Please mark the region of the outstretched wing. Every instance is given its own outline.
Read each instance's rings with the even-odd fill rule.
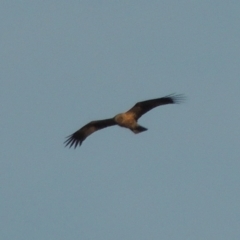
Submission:
[[[77,131],[71,135],[67,137],[67,140],[63,143],[67,144],[64,146],[68,146],[70,147],[74,146],[75,149],[78,145],[81,146],[82,142],[91,134],[96,131],[110,126],[116,125],[116,123],[112,117],[111,119],[99,120],[90,122]]]
[[[169,104],[180,103],[185,99],[184,95],[180,94],[172,94],[161,98],[153,99],[136,103],[131,109],[126,112],[128,113],[132,113],[137,121],[138,117],[139,118],[144,114],[154,108],[162,105]]]

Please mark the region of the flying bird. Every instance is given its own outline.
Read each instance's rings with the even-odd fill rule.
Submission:
[[[79,144],[80,147],[82,143],[88,136],[97,131],[104,128],[116,125],[126,128],[130,129],[134,134],[140,133],[148,129],[138,124],[138,120],[141,116],[149,111],[154,108],[162,105],[180,103],[185,99],[184,95],[180,94],[172,94],[164,97],[148,100],[136,103],[133,107],[126,112],[118,114],[112,118],[102,120],[98,120],[92,121],[87,124],[69,136],[68,136],[66,141],[64,142],[66,147],[67,146],[76,148]]]

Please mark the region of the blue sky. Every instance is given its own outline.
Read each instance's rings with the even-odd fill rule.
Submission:
[[[118,240],[145,239],[232,239],[240,239],[240,150],[239,146],[240,118],[239,108],[240,72],[240,30],[239,1],[110,1],[61,1],[4,1],[0,3],[1,28],[0,53],[1,150],[0,154],[1,172],[1,239],[7,240],[44,239]],[[111,127],[95,133],[85,140],[80,148],[73,150],[64,147],[63,142],[66,137],[91,120],[109,118],[132,107],[138,101],[164,96],[175,92],[187,95],[186,103],[178,105],[169,105],[157,108],[142,117],[138,122],[149,130],[136,136],[128,130],[117,127]]]

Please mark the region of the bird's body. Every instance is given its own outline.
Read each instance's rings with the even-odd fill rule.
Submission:
[[[114,119],[117,125],[121,126],[119,127],[124,127],[129,129],[135,133],[139,133],[148,129],[145,128],[140,126],[137,122],[137,120],[134,114],[130,112],[124,112],[126,113],[122,113],[115,116]]]
[[[158,106],[168,104],[179,103],[184,99],[184,95],[173,95],[173,94],[165,97],[144,101],[136,103],[131,109],[126,112],[118,114],[112,118],[102,120],[98,120],[90,122],[74,133],[72,135],[68,136],[66,142],[65,140],[66,145],[77,147],[77,145],[81,145],[84,140],[91,134],[96,131],[110,126],[117,125],[121,127],[127,128],[131,130],[131,131],[135,133],[139,133],[147,130],[147,129],[139,125],[137,121],[144,114],[150,110]]]
[[[114,118],[115,121],[119,126],[127,128],[132,129],[136,126],[137,123],[135,119],[134,118],[133,114],[129,113],[125,112],[127,113],[121,113],[116,115]]]

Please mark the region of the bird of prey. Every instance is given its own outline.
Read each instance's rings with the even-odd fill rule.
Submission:
[[[101,129],[115,125],[116,125],[130,129],[134,133],[136,134],[147,130],[148,129],[138,124],[137,120],[144,114],[154,108],[162,105],[180,103],[185,99],[184,95],[180,94],[172,94],[164,97],[148,100],[136,103],[133,107],[126,112],[118,114],[115,117],[107,119],[91,121],[74,133],[67,137],[67,140],[64,142],[67,146],[76,148],[78,145],[81,146],[82,142],[91,134]]]

